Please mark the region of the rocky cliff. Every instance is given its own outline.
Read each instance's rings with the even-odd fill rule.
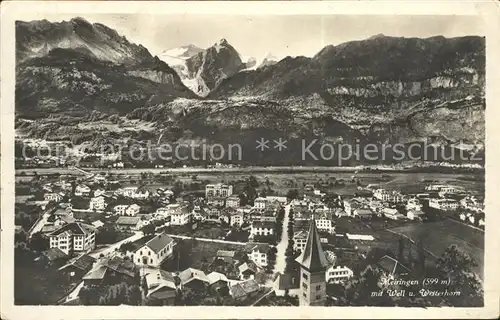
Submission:
[[[226,39],[221,39],[220,41],[212,46],[186,60],[186,64],[189,78],[196,79],[197,86],[195,90],[199,95],[204,96],[208,95],[213,90],[224,80],[232,76],[246,67],[237,51],[228,43]]]
[[[162,95],[167,101],[180,97],[196,97],[189,89],[184,86],[176,72],[164,62],[152,56],[146,48],[129,42],[115,31],[101,24],[96,23],[92,24],[81,18],[77,18],[59,23],[52,23],[45,20],[28,22],[16,21],[16,54],[17,58],[16,73],[16,113],[32,117],[42,116],[55,112],[76,112],[84,115],[90,109],[96,109],[108,112],[126,113],[144,104],[153,95]]]
[[[224,40],[187,58],[183,69],[198,94],[207,96],[201,99],[187,88],[175,70],[140,46],[133,45],[103,26],[85,23],[78,19],[58,24],[45,22],[19,23],[16,99],[16,112],[19,117],[39,118],[61,113],[84,117],[92,110],[98,110],[103,117],[117,114],[154,123],[154,130],[147,134],[153,139],[174,141],[190,139],[212,143],[237,143],[245,145],[248,163],[301,164],[301,141],[318,141],[317,151],[321,144],[396,144],[425,143],[450,148],[459,143],[467,145],[469,150],[483,150],[484,144],[485,40],[480,37],[443,38],[435,37],[426,39],[386,37],[382,35],[364,40],[326,47],[313,57],[287,57],[275,63],[249,70],[234,48]],[[290,142],[286,153],[255,154],[255,141],[261,138],[272,139],[284,138]],[[38,50],[45,43],[58,48]]]

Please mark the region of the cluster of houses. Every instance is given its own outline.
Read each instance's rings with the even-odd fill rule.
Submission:
[[[484,207],[483,203],[473,196],[467,195],[464,189],[459,187],[447,185],[428,185],[426,188],[427,193],[421,193],[410,195],[404,195],[397,191],[391,191],[383,189],[369,189],[372,193],[371,197],[361,196],[349,198],[343,200],[343,210],[336,210],[335,216],[347,216],[365,218],[369,218],[375,215],[384,217],[388,219],[395,220],[405,219],[412,220],[417,220],[422,219],[425,213],[422,208],[424,207],[424,203],[427,202],[429,208],[439,211],[447,211],[460,212],[460,218],[463,220],[471,220],[474,224],[474,218],[477,220],[484,216]],[[484,225],[484,219],[479,223]]]

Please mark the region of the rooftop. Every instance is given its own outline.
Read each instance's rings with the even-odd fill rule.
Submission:
[[[272,229],[275,227],[275,223],[271,221],[267,221],[257,220],[252,222],[252,227],[255,228]]]
[[[209,279],[208,278],[202,270],[200,270],[192,268],[188,268],[181,272],[180,272],[178,276],[180,280],[183,285],[188,283],[194,280],[199,280],[203,282],[209,283]]]
[[[301,254],[296,260],[298,262],[305,268],[311,272],[324,271],[328,265],[328,262],[326,258],[322,248],[320,238],[317,229],[316,224],[314,219],[310,222],[310,227],[306,244],[304,250]]]
[[[235,254],[235,251],[223,250],[218,250],[217,253],[216,257],[227,257],[234,258]]]
[[[147,246],[156,253],[157,253],[163,249],[168,245],[173,242],[173,239],[167,235],[163,233],[156,236],[147,242],[146,245]]]
[[[85,224],[77,222],[73,222],[65,225],[50,234],[50,236],[54,236],[62,234],[66,232],[70,235],[82,235],[90,233],[94,231],[95,230],[92,226]]]
[[[139,217],[121,216],[117,219],[116,224],[125,225],[137,225],[141,220],[141,218]]]
[[[268,253],[270,249],[271,248],[269,244],[265,243],[247,243],[245,246],[245,251],[248,252],[258,251],[262,253]]]

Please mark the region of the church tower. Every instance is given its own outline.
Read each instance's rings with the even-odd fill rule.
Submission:
[[[299,306],[324,306],[326,301],[326,285],[325,274],[328,264],[323,250],[321,246],[320,238],[317,229],[315,220],[313,215],[310,226],[306,245],[304,250],[296,260],[301,265],[300,278],[300,285]]]

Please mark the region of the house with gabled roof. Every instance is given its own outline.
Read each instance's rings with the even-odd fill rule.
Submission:
[[[173,251],[174,244],[174,240],[170,237],[164,233],[152,237],[143,244],[138,247],[134,252],[132,258],[134,263],[138,265],[145,265],[157,267],[160,266],[163,261],[172,255]]]
[[[241,279],[243,280],[248,279],[254,279],[255,276],[257,272],[257,266],[251,261],[249,261],[242,264],[238,267],[240,278]]]
[[[240,301],[245,299],[259,292],[260,288],[260,286],[255,280],[251,279],[232,285],[229,290],[232,297],[236,300]]]
[[[245,247],[245,251],[247,254],[250,260],[254,262],[258,267],[266,267],[268,264],[268,254],[270,250],[271,246],[265,243],[248,243]]]
[[[72,259],[58,269],[58,270],[63,272],[72,278],[80,278],[92,269],[96,259],[91,256],[87,254],[84,254]]]
[[[184,288],[188,287],[192,289],[199,289],[209,285],[210,282],[208,278],[205,273],[201,270],[196,269],[192,268],[187,268],[178,274],[177,278],[178,277],[180,281],[180,288]]]
[[[173,305],[177,294],[177,287],[175,283],[174,275],[172,273],[159,269],[155,269],[153,270],[149,270],[147,274],[144,276],[147,288],[146,292],[146,298],[151,301],[155,301],[154,305]]]
[[[135,231],[140,229],[142,225],[140,217],[122,216],[120,216],[116,221],[116,227],[121,230],[133,230]]]

